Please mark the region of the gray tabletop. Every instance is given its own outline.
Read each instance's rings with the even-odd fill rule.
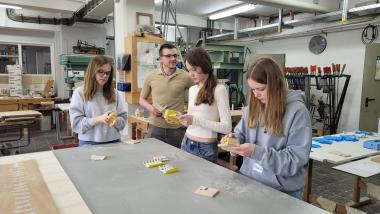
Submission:
[[[120,143],[96,146],[89,146],[53,151],[66,172],[93,213],[184,213],[219,213],[266,213],[299,214],[328,213],[316,207],[265,186],[249,178],[182,151],[155,139],[144,139],[141,144],[129,145]],[[163,174],[156,168],[147,168],[143,165],[144,161],[148,160],[157,155],[165,155],[170,159],[169,164],[180,168],[180,172],[167,175]],[[193,192],[201,186],[207,186],[219,189],[220,193],[213,198],[203,197]],[[109,155],[105,161],[90,161],[90,155]]]

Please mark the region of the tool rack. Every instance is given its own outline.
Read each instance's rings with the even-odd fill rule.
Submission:
[[[311,71],[309,74],[307,67],[288,68],[284,68],[285,75],[286,81],[287,79],[289,89],[304,91],[306,98],[306,107],[309,109],[312,120],[322,121],[324,130],[328,130],[331,135],[336,133],[340,117],[351,75],[343,74],[344,66],[342,71],[333,68],[333,72],[325,67],[323,75],[319,68],[317,74],[311,65]],[[314,96],[311,95],[311,91],[318,91],[322,90],[323,94],[327,94],[327,104],[319,100],[317,105],[313,103]],[[344,84],[342,89],[339,88],[340,82]],[[317,109],[319,117],[314,116]]]

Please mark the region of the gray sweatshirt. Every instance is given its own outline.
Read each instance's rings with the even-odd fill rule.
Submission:
[[[106,142],[115,140],[120,139],[120,132],[125,126],[127,118],[127,113],[125,110],[124,104],[123,97],[119,95],[115,89],[116,97],[116,102],[109,104],[107,100],[104,98],[102,90],[100,90],[96,93],[91,101],[84,101],[83,87],[78,87],[74,92],[71,100],[70,107],[70,113],[71,125],[74,132],[79,134],[78,135],[79,140],[87,141],[102,142]],[[102,123],[95,125],[94,118],[103,114],[108,111],[111,111],[117,114],[117,121],[115,127],[111,127],[107,124]]]
[[[298,190],[304,186],[305,177],[307,172],[311,143],[311,132],[312,134],[310,114],[304,104],[305,100],[305,94],[301,91],[289,91],[287,97],[286,113],[283,120],[284,136],[273,136],[266,132],[265,127],[257,126],[253,129],[248,127],[248,111],[244,112],[241,120],[234,130],[236,136],[242,142],[251,143],[255,144],[254,151],[251,157],[244,157],[243,164],[240,170],[241,173],[273,188],[283,191],[293,191]]]

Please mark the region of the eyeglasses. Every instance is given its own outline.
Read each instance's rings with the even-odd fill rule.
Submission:
[[[180,55],[176,54],[172,54],[174,55],[169,54],[167,55],[161,55],[162,57],[171,58],[173,57],[176,58]]]
[[[263,88],[259,88],[251,89],[253,93],[263,93],[265,91],[266,87],[261,87]]]
[[[107,72],[101,69],[97,71],[97,75],[98,74],[102,76],[110,76],[111,72],[112,71],[107,71]]]

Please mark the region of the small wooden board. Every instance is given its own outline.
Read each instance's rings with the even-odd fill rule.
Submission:
[[[352,155],[342,152],[338,151],[329,151],[330,154],[332,154],[343,157],[351,157]]]
[[[195,192],[196,194],[212,198],[213,197],[217,194],[218,194],[219,190],[218,189],[204,186],[202,186],[195,190]]]
[[[10,118],[25,117],[38,117],[42,115],[40,112],[31,110],[27,110],[23,111],[16,111],[0,112],[0,120],[2,120],[6,118]]]
[[[380,163],[380,155],[378,156],[376,156],[370,159],[371,161],[375,162]]]

